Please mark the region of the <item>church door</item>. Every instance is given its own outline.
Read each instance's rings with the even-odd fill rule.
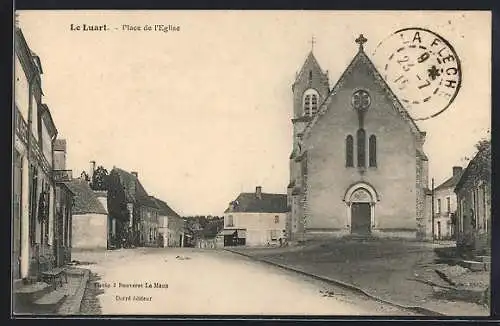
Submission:
[[[351,233],[354,234],[365,235],[369,235],[371,231],[370,224],[371,226],[371,211],[369,203],[355,202],[351,204]]]

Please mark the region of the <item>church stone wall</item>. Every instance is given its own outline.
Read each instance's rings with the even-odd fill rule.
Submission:
[[[314,125],[309,136],[305,141],[308,154],[308,181],[307,194],[308,204],[307,229],[346,229],[347,222],[346,204],[342,201],[346,191],[350,185],[362,181],[371,184],[377,192],[380,198],[375,207],[375,228],[395,232],[416,232],[416,168],[416,140],[408,122],[403,120],[393,107],[392,101],[388,97],[380,84],[375,81],[366,65],[360,64],[354,66],[352,74],[346,77],[345,82],[331,100],[328,111]],[[345,139],[348,134],[355,136],[359,125],[357,112],[351,108],[351,95],[358,88],[367,89],[371,96],[371,107],[365,115],[364,124],[368,149],[368,139],[373,133],[377,138],[377,168],[367,167],[363,173],[357,167],[345,168]],[[354,146],[355,166],[357,162],[357,147]],[[368,154],[365,161],[368,163]]]

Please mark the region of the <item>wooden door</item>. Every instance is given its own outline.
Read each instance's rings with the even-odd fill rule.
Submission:
[[[351,208],[351,233],[363,235],[367,235],[371,233],[371,211],[369,203],[352,203]]]

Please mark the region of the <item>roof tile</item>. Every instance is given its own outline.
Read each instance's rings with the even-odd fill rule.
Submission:
[[[72,181],[65,183],[68,187],[75,195],[74,197],[73,214],[107,214],[106,210],[100,202],[87,182],[80,179],[73,179]]]
[[[229,208],[224,212],[250,212],[254,213],[258,212],[275,213],[283,213],[288,211],[287,202],[287,194],[280,194],[262,193],[260,198],[257,197],[255,193],[241,193],[233,203],[233,209]]]

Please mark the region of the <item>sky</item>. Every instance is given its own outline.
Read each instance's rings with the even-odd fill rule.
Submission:
[[[424,149],[429,158],[429,180],[434,177],[436,186],[451,176],[453,166],[467,166],[464,157],[474,155],[476,141],[486,136],[491,123],[491,16],[489,12],[445,12],[249,11],[19,11],[19,22],[29,46],[40,57],[44,73],[42,77],[43,100],[49,107],[59,133],[68,143],[67,167],[76,175],[89,168],[92,160],[110,170],[115,166],[130,171],[137,171],[141,182],[149,193],[165,201],[181,215],[202,214],[220,215],[240,192],[252,192],[258,184],[263,187],[263,192],[285,193],[289,180],[288,159],[292,146],[292,83],[311,48],[311,37],[315,38],[314,53],[323,70],[328,70],[331,87],[336,82],[358,50],[354,40],[361,33],[366,37],[365,52],[371,56],[379,43],[398,29],[415,26],[430,29],[448,40],[455,49],[462,65],[462,86],[456,98],[446,111],[434,118],[416,123],[428,135]],[[108,31],[71,31],[77,26],[107,24]],[[146,31],[143,26],[161,25],[179,26],[179,31]],[[141,27],[140,31],[124,30],[123,24]],[[375,56],[371,59],[379,70],[383,63]]]

